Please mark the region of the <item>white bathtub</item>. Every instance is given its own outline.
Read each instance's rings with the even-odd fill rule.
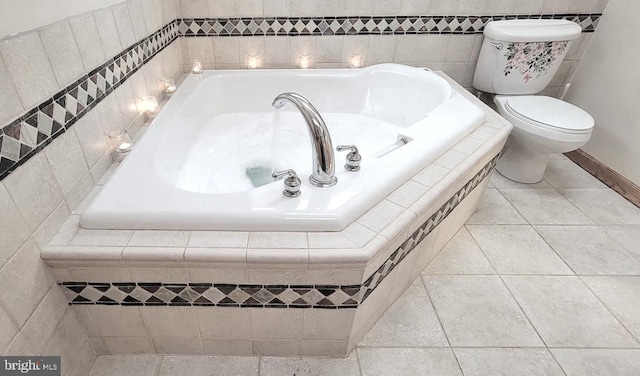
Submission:
[[[82,215],[81,224],[85,228],[117,229],[340,231],[485,121],[485,114],[451,87],[445,80],[430,71],[394,64],[382,64],[361,69],[309,70],[208,71],[201,75],[190,75],[152,123],[150,128]],[[308,98],[324,117],[334,145],[353,144],[358,146],[363,158],[360,172],[349,172],[343,169],[345,153],[336,153],[337,185],[330,188],[317,188],[307,181],[312,169],[310,140],[302,117],[292,105],[285,106],[280,115],[279,129],[274,131],[272,101],[281,92],[296,92]],[[283,182],[277,181],[254,188],[246,171],[267,171],[271,169],[294,168],[302,180],[301,197],[287,198],[282,195]],[[406,145],[393,149],[399,138],[410,140]]]

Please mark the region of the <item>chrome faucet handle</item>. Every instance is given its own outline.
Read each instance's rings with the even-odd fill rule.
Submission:
[[[284,185],[283,196],[291,198],[297,197],[301,195],[300,188],[301,182],[297,175],[295,171],[291,169],[283,170],[272,173],[272,177],[276,179],[284,178]]]
[[[336,147],[336,150],[340,152],[343,151],[350,150],[346,157],[346,163],[344,167],[347,171],[355,172],[360,170],[360,165],[362,158],[359,152],[358,153],[358,148],[354,145],[340,145]]]

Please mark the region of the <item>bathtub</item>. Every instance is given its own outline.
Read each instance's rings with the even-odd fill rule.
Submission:
[[[208,71],[200,75],[190,75],[156,117],[143,137],[80,217],[84,228],[102,229],[229,230],[260,231],[340,231],[473,131],[487,119],[485,113],[435,73],[422,69],[393,64],[382,64],[361,69]],[[336,153],[336,185],[329,188],[316,187],[307,182],[312,169],[311,144],[304,121],[295,107],[288,105],[277,111],[270,106],[274,98],[282,92],[295,92],[309,99],[325,120],[334,145],[355,144],[362,154],[361,171],[351,172],[344,170],[345,153]],[[300,197],[290,198],[282,196],[283,181],[269,181],[271,170],[295,169],[302,182]]]

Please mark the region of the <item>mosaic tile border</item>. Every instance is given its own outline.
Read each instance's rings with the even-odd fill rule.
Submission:
[[[152,283],[133,282],[125,283],[59,282],[68,300],[70,305],[110,305],[133,306],[204,306],[258,308],[304,308],[327,309],[354,309],[367,299],[370,295],[407,255],[439,225],[492,171],[500,155],[498,154],[431,216],[361,285],[262,285],[203,283],[173,284],[156,282]]]
[[[486,23],[492,20],[517,19],[568,19],[579,23],[585,32],[594,32],[602,13],[583,14],[498,15],[492,16],[366,16],[352,17],[220,18],[200,19],[176,19],[115,56],[18,118],[0,129],[0,181],[25,162],[42,150],[70,127],[152,58],[179,37],[220,36],[248,36],[271,35],[278,36],[319,35],[343,35],[474,34],[481,33]]]
[[[343,17],[285,17],[209,18],[186,18],[178,20],[178,26],[181,36],[191,37],[265,36],[315,36],[338,35],[400,35],[423,34],[477,34],[482,33],[486,24],[491,21],[519,19],[567,19],[580,24],[584,32],[594,32],[602,13],[586,13],[584,14],[551,14],[517,15],[461,16],[439,16],[435,15],[411,16],[365,16]]]
[[[179,37],[177,20],[174,20],[152,34],[131,46],[83,76],[45,101],[2,128],[0,132],[0,181],[18,167],[40,151],[72,126],[83,116],[123,83],[146,63]]]

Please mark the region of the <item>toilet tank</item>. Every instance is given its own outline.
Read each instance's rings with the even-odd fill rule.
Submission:
[[[579,37],[582,30],[578,24],[565,20],[507,20],[489,22],[484,29],[485,36],[476,67],[473,84],[476,89],[489,93],[514,95],[525,94],[534,94],[543,90],[550,82],[556,73],[570,46],[571,42]]]

